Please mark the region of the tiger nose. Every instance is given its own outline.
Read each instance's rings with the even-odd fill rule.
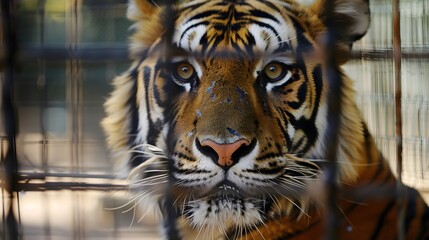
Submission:
[[[239,158],[244,154],[242,153],[248,152],[246,150],[250,144],[249,140],[242,139],[232,143],[218,143],[212,140],[208,139],[200,142],[201,143],[196,146],[200,145],[200,151],[204,154],[211,157],[217,164],[225,169],[227,169],[237,162]],[[218,156],[213,156],[213,152]]]

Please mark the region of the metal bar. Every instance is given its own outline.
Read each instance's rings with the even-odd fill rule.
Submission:
[[[108,179],[106,180],[116,179],[116,176],[111,174],[96,174],[74,173],[55,173],[45,172],[41,173],[27,172],[19,172],[18,175],[18,180],[22,181],[29,180],[42,180],[50,177],[63,178],[87,179]]]
[[[398,239],[401,240],[405,239],[405,210],[404,206],[405,202],[404,195],[405,197],[404,188],[402,182],[403,161],[402,156],[403,150],[402,127],[402,108],[401,103],[402,93],[401,89],[402,85],[401,80],[401,56],[402,58],[400,19],[399,0],[392,0],[393,10],[393,53],[394,67],[395,89],[395,113],[396,147],[396,164],[397,182],[396,193],[398,212],[397,222],[398,230]]]
[[[324,186],[326,190],[327,196],[325,200],[326,211],[325,232],[323,239],[332,240],[338,239],[339,233],[338,234],[339,218],[340,214],[338,208],[339,195],[338,176],[337,153],[338,147],[340,119],[341,114],[342,94],[341,95],[342,83],[341,78],[336,67],[335,54],[337,30],[335,21],[331,18],[328,18],[326,24],[328,30],[324,47],[326,56],[324,56],[326,63],[326,72],[328,88],[327,107],[327,121],[328,125],[325,139],[327,152],[326,156],[328,160],[325,168],[324,169]],[[326,10],[325,14],[328,16],[334,16],[334,0],[325,0],[324,4]]]
[[[168,240],[179,240],[181,239],[179,235],[178,228],[176,224],[177,212],[174,206],[174,200],[172,194],[172,189],[174,185],[174,177],[170,174],[173,170],[172,161],[169,161],[169,175],[168,188],[166,192],[165,202],[164,207],[165,207],[164,211],[164,224],[166,231],[166,235]],[[171,47],[172,43],[173,35],[175,31],[175,20],[177,12],[174,8],[176,5],[176,0],[164,0],[163,2],[165,9],[165,17],[163,20],[163,24],[166,29],[164,37],[163,48],[163,59],[169,71],[171,71]]]
[[[400,19],[399,4],[399,0],[393,0],[393,51],[394,69],[395,91],[395,111],[396,119],[395,117],[396,125],[395,124],[396,133],[397,159],[397,168],[398,180],[401,181],[402,179],[402,113],[401,100],[402,96],[401,85],[401,55],[402,51],[401,49],[400,26]]]
[[[98,184],[94,183],[78,182],[46,182],[44,183],[18,183],[16,187],[18,191],[59,191],[63,190],[82,191],[92,190],[99,191],[109,191],[128,190],[128,184],[112,184],[106,183]]]
[[[6,204],[6,200],[5,202],[7,192],[5,191],[4,187],[2,187],[1,190],[1,194],[2,202],[1,200],[2,206],[2,216],[1,223],[2,221],[1,239],[6,239],[7,230],[6,227]],[[3,163],[5,159],[4,160],[4,155],[5,151],[3,149],[3,141],[4,137],[2,136],[0,136],[0,162]],[[0,176],[0,186],[3,186],[6,184],[4,179],[1,174]],[[0,166],[0,170],[3,174],[4,169],[2,165]]]
[[[69,25],[68,38],[68,45],[70,50],[69,67],[68,86],[70,89],[70,93],[68,101],[71,103],[68,118],[70,122],[69,128],[71,140],[71,172],[79,172],[82,170],[81,165],[81,158],[82,150],[81,146],[82,134],[81,122],[82,118],[82,100],[81,96],[82,90],[82,67],[81,60],[75,56],[75,52],[80,48],[81,14],[81,0],[69,1],[69,18],[67,21]],[[81,216],[80,198],[79,194],[75,194],[72,196],[73,222],[73,239],[84,239],[85,231],[85,225],[81,222],[85,221]],[[70,183],[69,188],[73,188],[74,183]],[[55,183],[54,186],[59,185],[64,185],[60,183]],[[77,183],[76,187],[80,186],[81,183]]]
[[[16,45],[16,40],[13,11],[14,9],[14,5],[13,0],[6,1],[1,1],[2,17],[4,35],[5,59],[4,80],[2,84],[2,114],[5,133],[7,137],[8,143],[6,149],[6,155],[2,163],[5,169],[4,184],[5,188],[9,195],[10,200],[6,219],[7,231],[6,235],[8,240],[19,239],[19,228],[14,211],[15,197],[18,198],[15,194],[17,189],[17,178],[18,164],[16,152],[16,136],[18,131],[17,122],[17,118],[14,103],[14,84],[13,86],[14,77],[15,59],[17,46]]]
[[[377,60],[384,60],[393,58],[394,54],[394,50],[392,49],[387,49],[385,50],[358,50],[352,51],[351,55],[351,59]],[[401,52],[402,58],[413,59],[428,59],[429,57],[429,49],[424,48],[418,51],[414,50],[409,51],[402,49],[401,48]]]

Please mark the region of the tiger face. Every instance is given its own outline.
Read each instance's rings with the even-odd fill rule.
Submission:
[[[174,162],[172,173],[181,190],[185,192],[184,211],[194,226],[208,225],[240,219],[240,224],[257,224],[264,219],[279,194],[296,201],[299,194],[313,178],[317,177],[318,167],[310,162],[293,160],[289,157],[309,152],[323,132],[319,133],[318,129],[324,129],[324,111],[325,94],[321,61],[312,58],[318,51],[313,39],[304,32],[297,32],[296,20],[285,14],[279,14],[260,22],[254,16],[270,10],[258,1],[250,5],[231,4],[227,7],[211,1],[209,9],[218,9],[208,16],[198,17],[199,8],[192,9],[192,22],[187,14],[178,19],[173,45],[187,53],[172,57],[172,72],[166,88],[178,87],[174,104],[168,140],[167,148],[172,150],[170,159]],[[271,28],[263,27],[269,24]]]
[[[173,150],[170,157],[173,162],[172,174],[179,186],[191,200],[191,204],[185,203],[185,213],[189,215],[194,225],[199,225],[201,216],[207,216],[206,221],[213,223],[243,216],[254,225],[263,218],[258,213],[263,211],[277,194],[292,195],[292,192],[298,193],[305,188],[306,181],[316,177],[318,167],[310,162],[292,160],[288,155],[296,155],[308,151],[317,139],[317,127],[323,127],[323,121],[317,122],[317,109],[322,97],[323,87],[322,79],[313,79],[321,76],[320,65],[308,70],[299,67],[299,63],[283,54],[269,59],[218,59],[208,60],[182,59],[174,64],[173,81],[179,81],[182,90],[174,102],[180,106],[173,115],[170,137],[172,141],[166,144]],[[219,218],[219,213],[228,210],[230,216],[220,214],[228,219]]]
[[[130,170],[131,188],[162,205],[169,197],[179,220],[192,228],[217,229],[221,224],[220,233],[234,226],[248,228],[261,224],[269,218],[286,214],[292,216],[304,214],[308,204],[308,188],[321,177],[321,166],[311,159],[325,159],[325,148],[328,86],[323,46],[326,32],[326,17],[321,2],[306,7],[294,2],[273,0],[267,1],[183,1],[173,8],[174,18],[174,29],[171,39],[165,34],[169,28],[162,22],[172,11],[143,0],[130,3],[129,17],[137,21],[136,30],[131,47],[135,62],[129,71],[115,80],[115,90],[106,104],[107,117],[103,122],[111,148],[125,155],[127,166]],[[353,41],[364,35],[368,26],[368,7],[365,1],[335,1],[337,18],[344,20],[338,26],[343,32],[337,36],[337,51],[347,51]],[[340,171],[340,177],[345,181],[355,179],[357,172],[349,167]],[[168,45],[168,58],[165,58],[165,45]],[[353,8],[354,14],[348,15]]]

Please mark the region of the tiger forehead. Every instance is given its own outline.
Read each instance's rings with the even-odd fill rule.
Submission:
[[[203,4],[194,7],[191,5],[179,10],[176,25],[176,29],[173,40],[175,45],[180,48],[193,52],[205,54],[216,51],[239,52],[243,52],[247,54],[270,53],[278,51],[285,51],[292,48],[296,34],[291,20],[288,15],[289,13],[285,10],[275,6],[268,7],[257,1],[241,1],[239,3],[228,1],[208,1]]]

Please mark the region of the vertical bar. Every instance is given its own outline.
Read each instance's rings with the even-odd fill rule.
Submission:
[[[44,121],[46,115],[44,114],[47,109],[48,105],[48,97],[46,77],[46,60],[39,58],[38,63],[39,73],[37,81],[37,87],[41,89],[41,93],[39,100],[40,120],[41,142],[40,140],[42,168],[44,172],[48,174],[48,158],[47,160],[48,152],[48,143],[45,126],[46,121]],[[38,18],[40,26],[39,35],[40,47],[43,51],[45,48],[45,28],[46,10],[45,12],[46,4],[46,0],[38,0]],[[51,230],[49,213],[50,207],[50,199],[45,191],[40,193],[44,203],[43,207],[44,217],[43,221],[44,229],[45,240],[50,240]]]
[[[1,234],[1,239],[6,239],[6,232],[7,234],[6,227],[6,192],[4,188],[5,187],[1,187],[2,209],[2,217],[1,221],[2,225]],[[0,136],[0,163],[2,163],[5,161],[4,156],[5,150],[4,152],[3,145],[3,136]],[[2,177],[0,177],[0,186],[5,186],[6,182],[4,178]],[[3,166],[0,166],[0,171],[4,171]],[[1,130],[0,133],[1,135]]]
[[[164,5],[165,11],[165,17],[163,23],[166,29],[163,45],[163,59],[166,67],[168,68],[167,71],[171,71],[171,46],[175,28],[176,9],[174,8],[176,5],[176,0],[165,0],[160,2]],[[176,224],[177,212],[175,208],[173,203],[172,188],[174,184],[174,180],[172,175],[170,173],[169,179],[168,188],[167,188],[164,213],[165,217],[164,224],[167,230],[166,234],[168,240],[178,240],[180,239]],[[172,165],[172,161],[169,161],[169,173],[173,167]]]
[[[327,164],[324,170],[325,174],[324,184],[326,189],[327,194],[326,203],[325,203],[327,212],[325,224],[325,234],[324,239],[329,240],[333,240],[338,239],[339,215],[338,203],[339,195],[339,187],[337,182],[338,176],[337,155],[340,120],[342,99],[341,93],[342,83],[341,78],[336,67],[335,55],[336,35],[337,37],[336,25],[332,18],[328,18],[326,25],[328,30],[326,38],[325,49],[326,73],[328,85],[328,95],[327,104],[328,108],[327,117],[327,132],[325,140],[327,151]],[[334,0],[325,0],[325,6],[327,16],[333,15],[334,5]]]
[[[70,87],[70,98],[68,99],[71,109],[71,133],[70,131],[72,148],[71,146],[72,165],[72,172],[78,172],[80,167],[79,160],[79,140],[80,136],[79,127],[80,123],[79,116],[80,118],[79,107],[79,99],[80,81],[79,77],[80,73],[80,62],[77,55],[79,46],[79,41],[78,32],[79,22],[78,18],[79,16],[78,12],[80,0],[73,0],[71,5],[70,12],[70,17],[71,21],[70,28],[70,37],[69,41],[70,55],[70,68],[69,85],[66,87]]]
[[[403,150],[402,127],[402,109],[401,102],[402,94],[401,89],[402,85],[401,80],[401,57],[402,53],[401,44],[401,40],[400,17],[399,0],[393,0],[393,46],[394,73],[395,83],[395,116],[396,124],[395,122],[396,136],[396,146],[397,184],[396,188],[398,213],[397,221],[398,231],[398,239],[402,240],[405,239],[405,224],[404,220],[405,212],[404,205],[405,201],[404,196],[404,189],[402,183],[402,179],[403,161],[402,156]]]
[[[402,51],[401,47],[400,26],[400,19],[399,0],[393,0],[393,35],[394,33],[393,42],[394,73],[395,83],[395,104],[396,126],[395,124],[397,142],[396,140],[397,150],[397,155],[396,159],[397,163],[397,168],[398,180],[402,182],[402,113],[401,100],[402,96],[401,87],[402,86],[401,79],[401,59]]]
[[[18,131],[17,122],[17,118],[14,103],[14,87],[13,83],[14,79],[14,73],[16,50],[17,50],[13,11],[14,9],[14,4],[13,0],[9,0],[7,1],[1,1],[3,27],[4,33],[5,59],[4,79],[2,83],[2,105],[1,107],[4,127],[6,136],[6,140],[8,143],[6,147],[6,155],[2,164],[4,165],[5,173],[5,188],[9,195],[10,200],[8,204],[8,211],[5,224],[7,225],[6,233],[7,239],[19,239],[19,226],[16,219],[14,211],[14,197],[18,198],[16,192],[17,188],[18,170],[18,163],[16,153],[16,136]]]
[[[73,0],[70,10],[71,24],[69,45],[70,43],[70,80],[71,94],[70,98],[71,114],[71,137],[72,149],[71,147],[72,155],[72,172],[77,173],[81,172],[81,162],[82,130],[82,78],[81,80],[82,72],[82,65],[78,53],[79,53],[80,43],[81,20],[82,0]],[[73,224],[73,239],[85,239],[85,228],[84,219],[82,216],[81,194],[77,192],[72,192],[73,216],[74,221]]]

